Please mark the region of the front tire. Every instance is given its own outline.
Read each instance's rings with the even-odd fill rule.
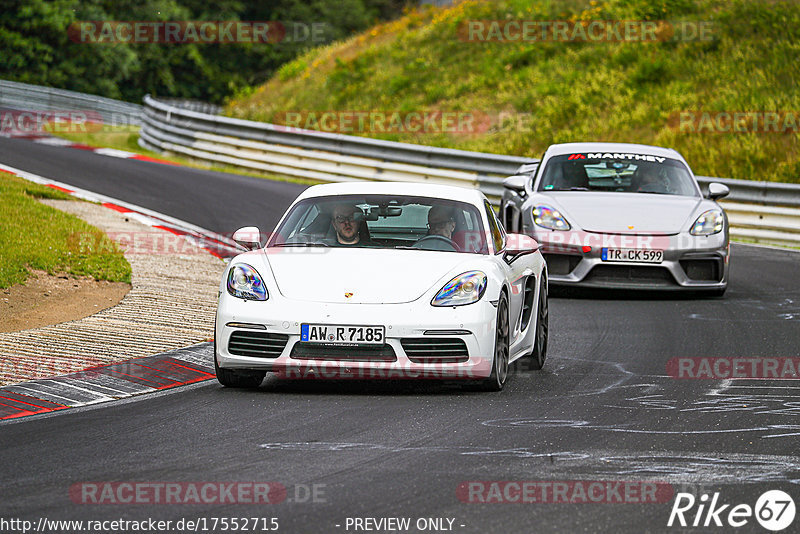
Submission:
[[[492,370],[490,376],[483,381],[482,386],[485,391],[499,391],[503,389],[508,378],[509,362],[509,331],[508,300],[505,293],[501,293],[497,308],[497,315],[495,333],[495,346],[492,364]]]
[[[536,338],[532,350],[527,359],[531,369],[536,370],[542,370],[546,360],[549,332],[549,312],[546,275],[543,272],[540,280],[539,297],[537,307]]]
[[[238,388],[258,388],[266,375],[266,371],[224,369],[219,366],[217,358],[216,343],[216,337],[215,335],[214,346],[214,360],[216,376],[219,383],[225,387]]]

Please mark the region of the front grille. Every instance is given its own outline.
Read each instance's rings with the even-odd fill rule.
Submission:
[[[469,359],[468,349],[464,340],[457,338],[402,338],[401,344],[408,358],[415,363],[455,363],[464,362]]]
[[[260,331],[238,330],[232,333],[229,339],[228,350],[230,354],[242,356],[272,358],[277,358],[282,353],[289,339],[288,335]]]
[[[555,275],[567,275],[571,273],[582,259],[580,256],[563,254],[554,254],[546,253],[543,254],[549,273]]]
[[[389,362],[396,361],[396,355],[392,347],[388,344],[382,345],[369,345],[347,346],[330,345],[298,342],[293,347],[290,356],[295,359],[314,360],[334,360],[357,361],[376,361]]]
[[[675,280],[666,268],[660,267],[634,266],[616,265],[597,265],[592,270],[584,281],[591,282],[607,283],[612,285],[617,284],[644,284],[656,286],[670,286],[676,284]]]
[[[695,280],[719,282],[722,278],[722,259],[708,258],[710,259],[685,259],[678,261],[689,279]]]

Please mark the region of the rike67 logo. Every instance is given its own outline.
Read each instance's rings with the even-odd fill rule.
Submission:
[[[763,528],[772,531],[782,531],[794,522],[796,511],[795,504],[791,496],[781,490],[771,490],[762,494],[757,500],[753,508],[748,504],[733,505],[721,501],[719,492],[714,493],[710,500],[708,494],[702,494],[698,500],[692,493],[678,493],[672,507],[667,526],[696,527],[721,527],[726,526],[736,528],[748,525],[754,516],[756,520]]]

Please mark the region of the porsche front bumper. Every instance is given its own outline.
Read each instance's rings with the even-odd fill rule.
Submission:
[[[548,266],[550,284],[565,286],[671,290],[721,290],[727,287],[729,267],[729,247],[728,236],[723,232],[710,236],[696,236],[686,233],[671,235],[642,235],[628,236],[587,232],[557,232],[537,229],[533,235],[542,245],[542,251]],[[603,261],[602,248],[637,248],[645,244],[642,248],[653,250],[663,250],[663,260],[659,263]]]
[[[401,304],[368,304],[312,303],[287,299],[277,295],[266,301],[247,301],[221,293],[215,327],[216,357],[218,365],[223,368],[273,371],[289,378],[407,378],[480,379],[490,374],[494,348],[494,327],[496,319],[496,309],[486,296],[479,302],[465,306],[441,308],[433,307],[427,301]],[[330,325],[381,325],[385,327],[386,345],[335,345],[301,342],[300,333],[302,323]]]

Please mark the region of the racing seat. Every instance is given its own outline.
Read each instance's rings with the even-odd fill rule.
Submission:
[[[302,233],[323,237],[327,235],[330,230],[332,230],[331,217],[330,213],[320,212],[312,222],[302,229]]]
[[[466,224],[464,214],[462,210],[456,209],[453,215],[455,226],[453,233],[451,237],[453,242],[457,245],[459,250],[464,251],[466,250],[467,239]]]

